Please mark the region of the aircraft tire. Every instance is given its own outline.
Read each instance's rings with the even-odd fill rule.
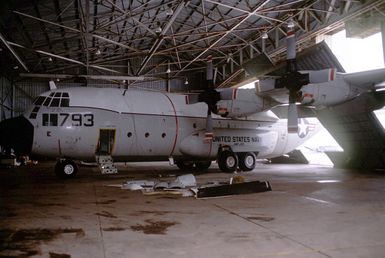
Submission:
[[[190,161],[176,161],[176,163],[175,163],[180,170],[192,170],[194,165],[194,163]]]
[[[240,153],[238,154],[239,162],[239,168],[243,171],[250,171],[254,169],[256,165],[256,157],[254,153],[250,152],[245,152],[247,153]]]
[[[64,179],[74,178],[76,175],[78,171],[78,167],[74,161],[70,160],[66,160],[62,161],[58,161],[55,167],[55,172],[58,177]]]
[[[210,167],[212,162],[210,161],[202,161],[200,162],[196,162],[195,165],[196,169],[199,170],[206,170]]]
[[[233,152],[229,150],[225,150],[219,154],[218,161],[218,165],[221,171],[231,173],[235,171],[237,169],[238,165],[238,159],[237,155]]]

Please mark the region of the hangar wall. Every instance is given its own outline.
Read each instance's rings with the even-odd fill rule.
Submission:
[[[0,77],[0,88],[1,86],[0,95],[0,103],[1,107],[0,108],[0,119],[3,120],[12,117],[12,113],[13,105],[12,106],[13,100],[13,91],[11,82],[6,78],[4,77]]]

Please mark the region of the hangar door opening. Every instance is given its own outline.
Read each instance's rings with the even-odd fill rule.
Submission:
[[[99,135],[99,139],[97,151],[96,153],[100,155],[111,155],[114,146],[115,138],[115,129],[100,129]]]

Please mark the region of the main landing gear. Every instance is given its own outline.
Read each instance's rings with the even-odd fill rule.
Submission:
[[[254,169],[256,165],[256,156],[254,153],[250,152],[235,153],[230,150],[224,150],[219,153],[218,158],[218,165],[220,169],[224,172],[233,173],[231,172],[237,171],[236,170],[238,166],[240,170],[245,171],[250,171]]]
[[[176,161],[176,164],[179,169],[184,170],[206,170],[210,167],[211,163],[211,161],[187,161],[179,160],[181,161]]]
[[[61,178],[65,179],[74,178],[76,175],[78,171],[78,167],[75,162],[69,159],[60,159],[56,164],[55,168],[55,172],[58,177]]]

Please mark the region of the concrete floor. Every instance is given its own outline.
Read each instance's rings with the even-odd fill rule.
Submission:
[[[143,164],[134,163],[120,168],[120,174],[111,176],[99,175],[96,168],[83,168],[78,178],[64,181],[56,179],[52,172],[53,163],[42,163],[35,167],[10,170],[0,169],[0,257],[136,257],[328,257],[385,257],[385,177],[383,172],[361,172],[335,169],[327,167],[302,165],[260,165],[252,172],[242,174],[249,180],[269,180],[274,191],[261,193],[202,200],[171,196],[145,196],[140,193],[107,186],[111,184],[120,184],[127,180],[153,178],[162,175],[161,180],[167,180],[169,174],[179,174],[178,170],[165,163]],[[197,182],[202,183],[218,179],[227,180],[232,175],[221,173],[215,165],[208,173],[197,175]]]

